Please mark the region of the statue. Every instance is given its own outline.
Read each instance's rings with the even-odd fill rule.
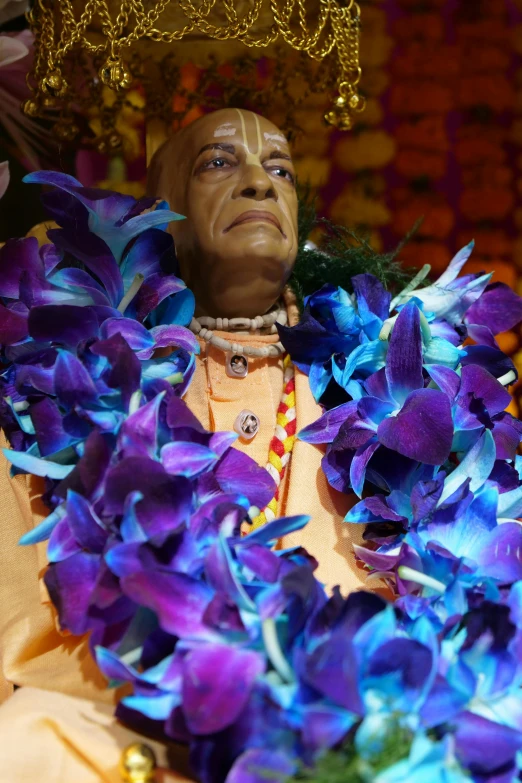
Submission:
[[[195,295],[196,309],[191,328],[199,337],[201,351],[186,402],[206,428],[218,431],[235,429],[240,436],[236,446],[262,465],[268,464],[278,489],[273,503],[259,514],[265,518],[306,513],[312,517],[304,531],[285,537],[282,546],[304,546],[321,563],[316,576],[330,587],[340,584],[344,594],[364,586],[364,572],[354,563],[353,544],[361,528],[342,524],[350,502],[328,486],[320,467],[321,451],[298,440],[279,470],[268,458],[275,438],[286,438],[293,444],[295,432],[318,418],[320,409],[311,396],[307,377],[292,368],[278,339],[276,323],[295,325],[299,315],[291,293],[285,287],[297,254],[297,203],[295,176],[290,150],[282,132],[269,121],[252,113],[229,108],[201,118],[168,140],[153,158],[149,173],[148,192],[168,201],[171,208],[187,218],[170,224],[182,276]],[[45,566],[44,550],[16,549],[18,540],[46,514],[37,507],[42,484],[27,476],[8,477],[9,468],[3,457],[0,489],[7,514],[6,538],[0,557],[6,588],[13,599],[4,599],[1,624],[0,694],[8,695],[14,685],[51,688],[68,695],[112,703],[118,696],[108,690],[91,657],[85,639],[61,636],[49,602],[38,581]],[[289,425],[281,434],[277,416],[283,388]]]
[[[271,122],[250,112],[234,109],[224,109],[203,117],[174,136],[157,151],[149,167],[148,188],[149,194],[165,199],[174,211],[186,216],[187,220],[171,223],[169,229],[174,238],[182,277],[196,297],[196,314],[217,317],[254,317],[268,311],[280,297],[291,271],[297,252],[297,199],[295,185],[295,173],[287,140]]]

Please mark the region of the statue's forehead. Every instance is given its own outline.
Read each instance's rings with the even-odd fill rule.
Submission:
[[[224,143],[244,145],[251,154],[259,154],[265,146],[278,147],[289,152],[288,143],[282,131],[277,128],[272,122],[251,112],[238,109],[225,109],[206,116],[189,128],[189,134],[192,144],[193,153],[197,155],[200,149],[207,144]]]

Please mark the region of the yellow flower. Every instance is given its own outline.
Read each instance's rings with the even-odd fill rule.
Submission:
[[[357,193],[348,187],[342,194],[335,199],[330,208],[330,217],[335,222],[352,227],[358,227],[362,226],[373,227],[385,226],[391,222],[391,214],[384,203]]]
[[[134,181],[129,181],[126,179],[127,175],[127,168],[124,160],[120,157],[115,157],[110,160],[107,173],[107,179],[98,182],[96,187],[115,191],[132,196],[137,199],[141,198],[145,195],[146,187],[144,182]]]
[[[364,35],[370,37],[385,33],[387,25],[387,17],[384,11],[373,6],[365,5],[363,12],[364,18]]]
[[[387,72],[380,68],[364,68],[361,80],[361,89],[365,96],[370,97],[378,97],[382,95],[388,87],[390,82],[390,78]]]
[[[365,29],[361,39],[360,61],[362,68],[381,66],[385,64],[389,61],[394,44],[393,38],[385,35],[365,35],[366,31]]]
[[[368,98],[364,112],[357,116],[356,127],[365,126],[381,126],[384,114],[381,103],[376,98]]]
[[[364,169],[375,169],[384,167],[392,161],[396,152],[396,143],[391,135],[381,130],[369,130],[354,136],[350,136],[339,140],[334,150],[334,160],[343,171],[356,171]]]
[[[135,160],[143,153],[142,133],[143,119],[143,111],[145,104],[144,98],[138,91],[134,90],[125,95],[125,103],[119,113],[115,125],[115,129],[122,139],[124,157],[128,160]],[[99,109],[92,109],[89,126],[96,136],[102,136],[104,131],[102,126]],[[105,87],[102,93],[103,107],[110,108],[114,105],[116,98],[115,92]]]
[[[140,199],[144,197],[146,193],[145,183],[143,182],[134,181],[122,182],[118,180],[106,179],[107,180],[102,180],[97,183],[97,187],[114,191]]]
[[[331,160],[328,158],[323,158],[310,156],[294,159],[295,167],[298,178],[301,183],[308,183],[314,188],[320,187],[328,181],[331,168]]]

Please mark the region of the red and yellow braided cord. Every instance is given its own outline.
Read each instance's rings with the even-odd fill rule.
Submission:
[[[253,521],[248,533],[271,521],[277,516],[280,490],[281,484],[289,462],[296,435],[295,379],[294,368],[289,355],[285,354],[283,365],[284,370],[283,391],[277,412],[275,432],[270,444],[268,460],[266,468],[276,483],[276,491],[274,497]]]

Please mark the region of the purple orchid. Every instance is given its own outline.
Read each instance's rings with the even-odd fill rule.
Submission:
[[[366,545],[355,550],[375,578],[387,579],[399,596],[394,606],[373,593],[357,592],[344,599],[337,587],[329,597],[314,577],[315,559],[300,548],[273,549],[274,542],[306,525],[307,516],[282,518],[243,536],[255,508],[265,507],[275,491],[270,475],[233,446],[236,434],[207,432],[181,399],[194,369],[195,339],[185,328],[193,314],[194,297],[176,277],[173,245],[163,226],[176,216],[154,202],[84,188],[72,178],[46,171],[29,179],[56,186],[44,199],[60,228],[49,233],[50,244],[39,250],[34,240],[11,241],[0,252],[1,420],[14,449],[5,451],[15,470],[45,476],[50,514],[22,543],[49,542],[46,584],[64,630],[87,634],[101,670],[112,681],[133,685],[117,714],[189,747],[194,774],[204,783],[261,783],[269,777],[286,778],[346,745],[362,773],[380,783],[448,783],[512,781],[519,776],[522,745],[522,525],[522,460],[517,455],[522,425],[505,411],[514,367],[498,348],[493,335],[513,326],[522,313],[521,299],[483,276],[457,276],[471,249],[463,249],[436,284],[416,290],[423,273],[394,299],[372,275],[353,279],[354,296],[328,285],[308,299],[301,324],[281,332],[298,366],[309,374],[313,394],[327,410],[301,433],[304,441],[329,444],[322,466],[333,487],[367,495],[348,512],[347,523],[366,524]],[[411,747],[385,769],[371,767],[399,727]],[[479,345],[462,347],[467,332]]]
[[[331,443],[325,459],[325,470],[329,479],[334,474],[339,452],[349,452],[349,462],[344,470],[349,471],[349,484],[357,495],[361,496],[368,464],[379,447],[383,446],[406,457],[428,465],[442,465],[449,456],[453,437],[453,426],[449,401],[442,391],[425,387],[423,372],[422,339],[420,323],[420,311],[413,301],[404,307],[398,317],[390,339],[385,368],[369,377],[364,384],[367,395],[330,411],[299,434],[300,439],[310,443]]]

